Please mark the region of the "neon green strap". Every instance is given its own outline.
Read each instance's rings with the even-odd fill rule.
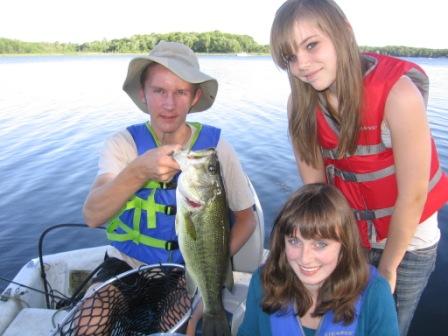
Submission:
[[[172,250],[175,246],[174,242],[159,239],[148,236],[142,234],[137,230],[132,229],[123,223],[118,218],[114,218],[109,224],[106,230],[106,234],[108,239],[114,241],[122,242],[132,240],[136,245],[141,243],[148,246],[169,250]],[[117,233],[113,232],[118,228],[124,229],[125,233]]]
[[[155,191],[161,187],[160,182],[150,181],[144,186],[147,188],[152,188],[150,194],[146,200],[136,196],[129,200],[117,216],[112,219],[107,227],[106,233],[109,240],[124,242],[123,241],[131,240],[137,244],[142,243],[149,246],[168,249],[169,251],[171,242],[144,235],[140,233],[140,225],[142,210],[146,210],[147,218],[147,226],[150,230],[156,228],[156,213],[159,212],[169,215],[174,215],[176,212],[176,207],[163,204],[156,203],[155,198]],[[119,219],[119,215],[128,210],[134,210],[132,221],[132,228],[125,224]],[[116,233],[115,230],[120,227],[126,233]]]
[[[156,203],[155,199],[155,195],[156,189],[152,189],[149,196],[147,200],[142,199],[138,197],[134,197],[126,203],[126,205],[122,211],[134,209],[133,220],[133,225],[134,229],[138,229],[141,217],[142,210],[146,210],[147,220],[147,226],[150,230],[156,228],[156,212],[164,213],[168,215],[174,215],[176,211],[176,207],[168,205]]]
[[[188,123],[193,126],[193,130],[195,130],[195,131],[192,137],[190,144],[189,150],[191,150],[192,147],[195,143],[202,129],[202,124],[198,122],[190,122],[192,123]]]
[[[142,188],[152,189],[146,200],[136,196],[127,202],[118,215],[111,220],[106,230],[107,239],[120,242],[131,240],[137,244],[141,243],[149,246],[171,250],[174,246],[174,242],[162,240],[141,234],[140,231],[140,225],[142,210],[145,210],[147,215],[147,226],[150,230],[156,228],[156,212],[164,213],[168,215],[174,215],[177,207],[168,205],[156,203],[155,198],[156,189],[172,189],[176,188],[176,184],[162,183],[155,181],[148,181]],[[132,224],[132,228],[125,224],[119,219],[119,215],[125,211],[134,209]],[[202,129],[202,124],[196,122],[191,123],[194,131],[191,142],[191,146],[195,143]],[[161,145],[154,131],[148,121],[146,125],[157,146]],[[120,227],[125,233],[116,233],[115,230]]]

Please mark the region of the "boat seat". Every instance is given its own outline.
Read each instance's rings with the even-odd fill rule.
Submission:
[[[264,219],[262,209],[256,192],[249,178],[246,178],[255,200],[254,208],[256,223],[256,227],[252,235],[242,248],[233,256],[234,286],[231,292],[226,289],[223,292],[223,301],[226,311],[232,314],[231,333],[235,336],[244,316],[246,299],[250,280],[252,274],[260,265],[265,260],[264,237]]]
[[[67,313],[66,311],[37,308],[23,308],[11,323],[3,334],[3,336],[21,336],[25,335],[24,331],[30,332],[31,330],[33,336],[48,336],[55,327],[54,323],[60,323]]]
[[[226,287],[223,291],[223,301],[224,307],[227,312],[231,313],[232,317],[231,326],[231,334],[235,336],[241,323],[244,316],[245,308],[245,304],[251,275],[250,273],[234,272],[234,276],[235,284],[231,292]]]
[[[256,226],[255,230],[249,239],[238,252],[238,253],[233,256],[233,271],[252,273],[257,269],[263,260],[264,252],[264,218],[260,202],[256,192],[249,178],[247,178],[248,184],[252,191],[255,200],[254,209],[256,221]]]

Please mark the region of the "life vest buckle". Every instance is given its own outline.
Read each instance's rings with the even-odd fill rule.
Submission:
[[[338,152],[337,148],[333,149],[329,149],[321,148],[321,151],[323,158],[327,158],[329,159],[336,160],[338,157]]]
[[[374,211],[370,210],[355,210],[354,213],[356,220],[360,221],[361,220],[373,220],[377,218],[377,217]]]
[[[162,189],[176,189],[177,187],[177,181],[172,180],[168,182],[160,182],[159,187]]]
[[[339,171],[343,179],[350,182],[357,182],[357,178],[356,174],[350,172],[344,171]]]
[[[165,244],[165,250],[170,251],[179,249],[179,246],[177,241],[172,240],[170,241],[166,241]]]
[[[334,184],[335,169],[334,165],[328,165],[325,169],[326,179],[327,177],[327,182],[330,184]]]
[[[164,213],[167,215],[176,215],[177,209],[177,207],[173,205],[166,205],[164,209]]]

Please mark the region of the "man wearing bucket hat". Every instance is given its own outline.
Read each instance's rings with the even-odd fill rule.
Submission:
[[[220,130],[209,125],[186,122],[187,114],[206,110],[211,107],[217,94],[218,84],[216,80],[200,71],[198,59],[191,49],[180,43],[160,41],[147,56],[140,56],[131,60],[123,89],[143,112],[149,114],[150,122],[131,126],[117,133],[107,140],[100,156],[98,174],[84,205],[83,211],[85,222],[93,228],[108,222],[107,234],[112,246],[108,250],[108,256],[123,260],[133,268],[146,264],[165,262],[184,263],[179,250],[174,228],[176,183],[179,166],[170,155],[176,150],[187,147],[194,150],[215,147],[219,158],[229,206],[234,216],[234,222],[231,233],[230,251],[233,256],[251,236],[256,224],[252,208],[254,201],[251,191],[247,185],[246,177],[233,149],[220,135]]]

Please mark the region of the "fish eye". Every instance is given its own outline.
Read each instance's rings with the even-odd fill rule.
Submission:
[[[208,171],[212,174],[216,174],[217,172],[216,166],[214,165],[209,165],[208,167]]]

